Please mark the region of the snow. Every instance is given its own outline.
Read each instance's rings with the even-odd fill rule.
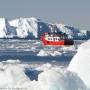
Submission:
[[[12,60],[7,60],[6,62],[4,61],[5,62],[0,62],[0,80],[3,82],[0,82],[0,88],[8,89],[9,88],[13,89],[14,88],[20,88],[30,90],[86,90],[86,88],[84,84],[81,79],[77,76],[77,74],[71,72],[66,70],[63,70],[59,67],[53,66],[48,63],[47,65],[47,62],[45,66],[45,64],[41,66],[41,65],[34,68],[33,66],[32,68],[30,64],[17,63],[21,61],[17,60],[19,61],[16,60],[16,62]],[[32,80],[31,78],[35,79],[36,78],[38,79],[36,80]],[[12,63],[13,61],[13,65]],[[29,72],[29,76],[28,74]],[[32,76],[33,74],[33,78]]]
[[[69,71],[77,73],[77,74],[83,81],[90,90],[90,40],[88,40],[88,41],[80,45],[80,48],[79,46],[78,51],[76,55],[75,55],[70,63],[70,64],[68,68]]]

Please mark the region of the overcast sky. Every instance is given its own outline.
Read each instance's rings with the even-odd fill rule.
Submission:
[[[43,21],[55,23],[60,23],[72,25],[78,28],[82,29],[86,29],[90,30],[90,0],[0,0],[0,15],[1,17],[5,17],[10,20],[14,19],[18,17],[34,17],[42,19]]]

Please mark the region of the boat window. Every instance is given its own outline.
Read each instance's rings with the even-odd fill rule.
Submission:
[[[59,40],[57,38],[54,39]]]
[[[48,40],[52,40],[52,38],[48,38]]]
[[[48,40],[51,40],[51,38],[48,38]]]
[[[55,40],[55,38],[52,39]]]

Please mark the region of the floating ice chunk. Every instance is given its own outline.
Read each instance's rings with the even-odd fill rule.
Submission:
[[[51,56],[61,56],[63,54],[57,51],[53,51],[55,52],[51,53]]]
[[[53,51],[50,51],[46,50],[48,51],[44,50],[40,50],[40,52],[36,55],[39,56],[61,56],[63,54],[57,51],[55,51],[51,50]]]
[[[21,61],[17,59],[18,60],[12,60],[2,61],[2,63],[21,63]]]
[[[39,56],[48,56],[48,53],[46,51],[42,50],[40,50],[40,52],[36,55]]]

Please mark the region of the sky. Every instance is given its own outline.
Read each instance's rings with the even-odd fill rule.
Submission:
[[[4,17],[10,20],[15,19],[19,17],[33,17],[41,19],[43,21],[51,23],[60,23],[70,25],[81,29],[85,29],[90,30],[90,0],[0,0],[0,17]]]

